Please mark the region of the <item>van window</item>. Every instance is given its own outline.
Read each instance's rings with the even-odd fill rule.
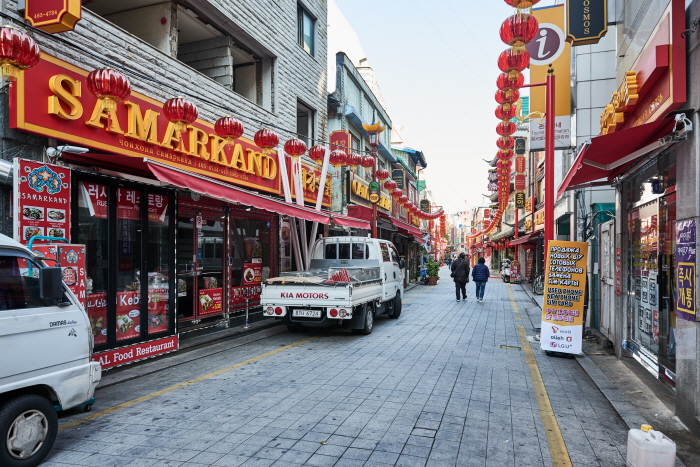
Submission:
[[[350,259],[350,253],[351,247],[350,243],[342,243],[340,244],[339,245],[339,259],[343,259],[347,260]]]
[[[324,253],[324,259],[337,259],[337,244],[335,243],[327,243],[325,244]]]
[[[40,300],[38,273],[40,273],[40,268],[34,263],[27,259],[14,256],[0,256],[0,310],[20,309],[41,307],[49,305]],[[29,267],[31,263],[33,273],[36,277],[29,277]]]
[[[352,260],[358,260],[367,259],[369,255],[369,252],[364,243],[352,243]]]
[[[384,262],[391,262],[391,261],[388,248],[386,243],[380,243],[380,248],[382,256]]]
[[[390,247],[392,255],[392,259],[394,263],[398,264],[399,262],[399,257],[400,257],[398,252],[394,245],[390,245]]]

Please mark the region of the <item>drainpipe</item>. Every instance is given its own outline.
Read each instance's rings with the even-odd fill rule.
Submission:
[[[0,184],[12,185],[13,181],[13,170],[14,166],[12,162],[7,161],[3,160],[0,160]]]

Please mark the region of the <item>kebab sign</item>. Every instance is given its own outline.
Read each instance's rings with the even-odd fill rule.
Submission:
[[[547,351],[575,354],[581,354],[582,350],[583,322],[583,313],[587,268],[587,242],[554,241],[549,240],[545,268],[544,289],[545,289],[541,328],[541,349]]]

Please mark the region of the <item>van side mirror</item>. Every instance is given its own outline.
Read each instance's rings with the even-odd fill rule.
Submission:
[[[400,269],[404,269],[405,267],[405,259],[403,258],[399,258],[399,265]]]
[[[40,269],[39,282],[39,287],[40,297],[42,300],[53,301],[60,301],[63,297],[63,292],[62,271],[60,267],[47,267]]]

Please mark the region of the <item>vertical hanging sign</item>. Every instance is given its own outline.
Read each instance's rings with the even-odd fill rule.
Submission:
[[[583,320],[584,297],[585,291],[587,267],[587,252],[588,244],[584,242],[555,241],[549,240],[545,266],[544,289],[544,304],[542,313],[541,334],[541,350],[575,354],[582,354]]]
[[[50,236],[70,240],[70,168],[22,159],[14,159],[14,176],[13,180],[15,197],[14,216],[14,239],[26,245],[32,236]]]
[[[573,46],[577,46],[598,43],[607,31],[607,0],[567,0],[566,4],[567,16],[567,36],[566,40]]]
[[[695,301],[696,293],[696,220],[676,221],[676,286],[677,290],[676,297],[676,315],[683,319],[694,322],[696,321],[696,305]]]

